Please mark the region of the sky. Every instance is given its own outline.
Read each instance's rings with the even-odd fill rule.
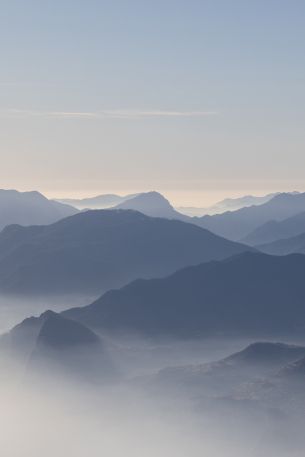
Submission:
[[[284,190],[305,190],[304,172],[305,164],[305,0],[108,0],[0,0],[1,11],[0,20],[0,187],[23,190],[38,189],[50,197],[86,196],[107,192],[125,193],[152,190],[161,191],[176,204],[203,206],[225,196]]]

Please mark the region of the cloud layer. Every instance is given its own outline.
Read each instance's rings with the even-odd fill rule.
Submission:
[[[128,110],[124,109],[112,110],[104,110],[88,112],[66,111],[45,111],[21,109],[12,109],[2,114],[6,117],[15,117],[19,118],[36,117],[63,119],[115,119],[135,119],[158,118],[180,118],[203,117],[212,116],[218,114],[216,111],[183,111],[161,110]]]

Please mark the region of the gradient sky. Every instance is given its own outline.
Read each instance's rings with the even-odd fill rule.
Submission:
[[[108,0],[2,0],[1,4],[0,27],[1,68],[0,79],[0,188],[38,189],[51,196],[82,196],[109,191],[125,192],[156,189],[162,191],[177,204],[204,204],[227,195],[278,190],[305,190],[305,0],[299,0],[183,0]]]

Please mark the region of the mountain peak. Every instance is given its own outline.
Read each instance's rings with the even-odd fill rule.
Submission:
[[[48,311],[41,316],[44,321],[37,339],[37,344],[42,344],[46,346],[59,349],[73,346],[93,344],[99,343],[99,339],[95,333],[86,327],[84,325],[69,319],[67,319],[56,313],[51,311]]]

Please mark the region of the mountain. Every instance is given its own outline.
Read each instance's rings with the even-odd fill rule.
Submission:
[[[235,211],[242,208],[252,206],[257,206],[265,203],[280,193],[273,193],[263,196],[255,196],[249,195],[238,198],[228,198],[218,202],[213,205],[209,207],[204,208],[190,207],[178,207],[177,210],[184,214],[192,217],[195,216],[211,215],[220,214],[229,211]]]
[[[99,294],[110,288],[119,287],[139,277],[147,278],[167,275],[182,267],[214,259],[221,259],[251,249],[246,246],[228,241],[194,225],[178,221],[148,217],[135,211],[119,210],[93,210],[80,213],[47,226],[34,226],[30,227],[8,226],[0,235],[0,290],[7,293],[48,294],[76,293]]]
[[[38,374],[49,377],[49,380],[56,375],[67,375],[89,380],[102,379],[114,374],[114,370],[110,361],[103,341],[91,330],[82,324],[66,318],[52,311],[47,311],[39,317],[33,317],[23,321],[1,339],[1,349],[10,350],[9,354],[26,367],[27,374],[31,376]]]
[[[161,387],[168,387],[170,392],[174,389],[182,390],[189,396],[208,394],[213,396],[218,395],[226,395],[235,390],[241,385],[252,381],[259,378],[265,378],[275,374],[288,364],[293,364],[301,358],[305,356],[305,347],[281,343],[267,342],[257,342],[251,344],[244,349],[221,360],[208,363],[169,367],[163,369],[149,379],[144,379],[142,383],[149,385],[149,380],[151,385]]]
[[[113,207],[129,199],[133,198],[138,194],[132,194],[124,196],[113,194],[103,194],[98,196],[81,199],[58,199],[55,201],[62,203],[70,205],[80,210],[87,209],[104,209]]]
[[[267,202],[261,205],[243,208],[236,211],[228,212],[212,216],[204,216],[200,218],[193,218],[193,222],[219,235],[232,240],[242,240],[260,226],[272,220],[281,221],[305,211],[305,193],[296,194],[286,193],[277,195]]]
[[[295,237],[281,239],[270,243],[259,245],[257,247],[260,251],[268,254],[275,255],[286,255],[290,254],[295,253],[305,254],[305,232]]]
[[[19,192],[15,190],[2,190],[0,192],[0,231],[6,226],[12,224],[18,224],[26,226],[40,224],[51,224],[63,218],[77,213],[77,210],[73,207],[49,200],[37,191],[27,192]]]
[[[263,225],[259,227],[242,240],[245,243],[249,245],[254,246],[270,243],[278,240],[292,237],[296,236],[305,232],[305,211],[282,221],[270,221]]]
[[[155,217],[160,217],[170,219],[175,219],[182,220],[188,222],[193,222],[191,218],[183,215],[174,209],[167,199],[159,193],[154,191],[140,194],[120,204],[115,207],[116,209],[133,210],[138,211],[148,216]]]
[[[146,335],[158,335],[180,337],[235,335],[259,337],[273,335],[289,335],[305,331],[305,284],[304,280],[305,256],[295,255],[284,257],[276,257],[254,253],[244,253],[222,261],[214,261],[181,270],[166,278],[149,280],[138,280],[118,290],[109,291],[89,306],[71,309],[63,314],[91,327],[105,329],[113,332],[138,333]]]

